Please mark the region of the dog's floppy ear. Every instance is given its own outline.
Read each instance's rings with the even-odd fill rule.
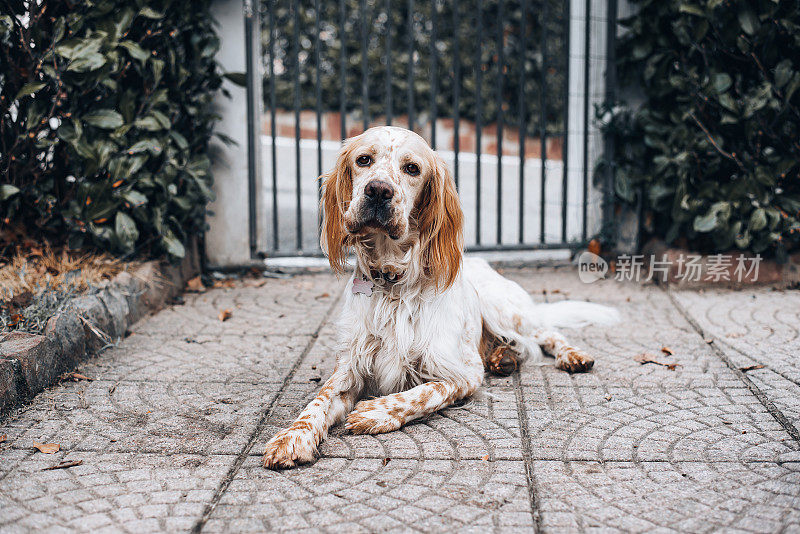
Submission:
[[[426,182],[417,204],[418,220],[422,253],[423,267],[434,282],[437,288],[446,289],[454,282],[462,263],[463,247],[463,214],[454,181],[448,168],[437,153],[434,157],[433,170]]]
[[[349,157],[355,144],[351,139],[341,149],[334,169],[320,177],[323,183],[323,189],[320,208],[323,213],[323,219],[321,237],[321,248],[327,255],[332,269],[338,273],[344,272],[346,256],[349,245],[344,220],[344,215],[352,198],[352,178]]]

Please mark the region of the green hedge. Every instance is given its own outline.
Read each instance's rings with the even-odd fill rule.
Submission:
[[[800,238],[800,24],[800,4],[793,0],[632,0],[639,13],[622,23],[629,29],[618,49],[619,66],[624,83],[643,88],[645,102],[635,111],[619,107],[598,110],[603,124],[616,138],[616,192],[619,200],[634,203],[641,190],[647,231],[672,242],[685,237],[683,245],[711,252],[737,248],[780,255],[799,246]]]
[[[212,198],[208,144],[216,118],[210,105],[222,80],[214,57],[219,45],[206,0],[44,2],[29,12],[29,2],[4,1],[0,22],[0,228],[22,227],[28,235],[77,248],[92,246],[119,254],[183,256],[186,236],[205,229],[205,206]]]

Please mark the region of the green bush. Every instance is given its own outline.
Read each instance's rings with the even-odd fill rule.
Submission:
[[[618,59],[623,82],[643,88],[644,104],[636,111],[620,108],[598,110],[601,122],[616,139],[616,194],[622,201],[634,203],[641,191],[648,231],[671,242],[685,237],[684,245],[710,252],[735,248],[782,254],[798,246],[800,239],[800,54],[800,4],[793,0],[632,0],[639,13],[622,23],[630,30],[619,42]]]
[[[205,206],[212,197],[208,143],[216,117],[210,106],[222,79],[214,57],[219,45],[210,17],[208,0],[119,1],[35,2],[12,0],[4,3],[0,20],[0,228],[21,227],[28,235],[77,248],[93,246],[119,254],[144,254],[183,257],[186,237],[205,228]]]

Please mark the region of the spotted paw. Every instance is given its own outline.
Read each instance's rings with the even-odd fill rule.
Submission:
[[[355,434],[375,434],[384,433],[399,429],[402,425],[402,421],[399,413],[395,414],[389,413],[397,410],[391,410],[386,406],[375,402],[380,399],[362,401],[357,404],[355,410],[347,416],[345,428]]]
[[[594,359],[585,352],[581,350],[570,347],[566,347],[559,352],[556,358],[556,367],[570,373],[587,372],[594,366]]]
[[[304,429],[289,428],[281,431],[268,442],[263,457],[263,467],[274,470],[294,467],[298,465],[313,462],[315,458],[316,448],[314,444],[313,433]]]

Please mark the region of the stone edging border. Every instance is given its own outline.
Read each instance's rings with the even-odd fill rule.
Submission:
[[[41,335],[19,332],[0,334],[0,415],[4,415],[12,408],[30,399],[57,381],[60,376],[75,369],[80,363],[106,346],[124,337],[130,326],[138,320],[163,308],[173,298],[183,292],[186,281],[200,273],[199,250],[197,243],[193,242],[187,248],[186,258],[177,266],[158,261],[150,261],[118,274],[107,287],[94,294],[77,297],[71,300],[64,310],[49,319]]]

